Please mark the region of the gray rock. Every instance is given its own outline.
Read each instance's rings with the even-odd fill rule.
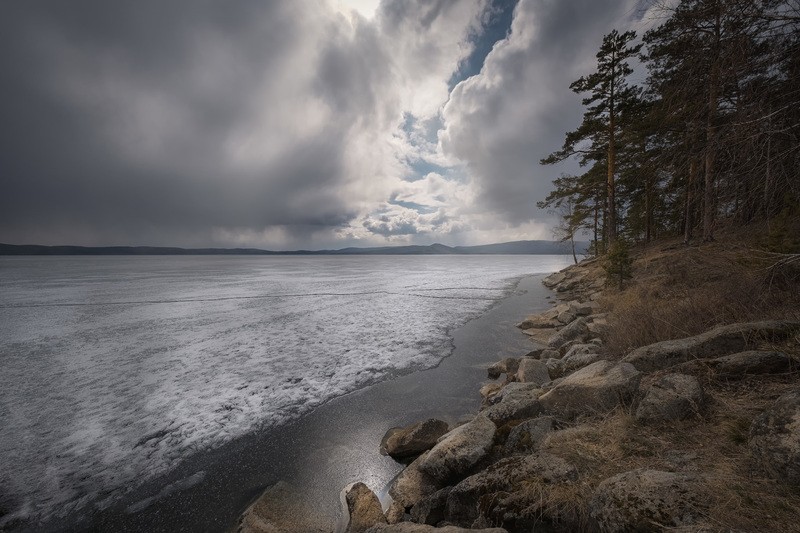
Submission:
[[[500,375],[505,374],[511,375],[517,372],[519,364],[519,359],[509,357],[495,363],[488,367],[487,372],[489,379],[496,379],[500,377]]]
[[[541,393],[541,388],[535,383],[522,383],[518,381],[514,381],[504,386],[494,397],[493,399],[495,403],[502,402],[504,398],[508,401],[516,401],[523,400],[531,396],[538,398]]]
[[[544,348],[535,348],[526,354],[525,357],[540,359],[541,353],[546,349]]]
[[[676,420],[681,420],[700,413],[705,403],[705,396],[702,388],[695,377],[681,374],[668,374],[655,381],[648,389],[636,410],[635,417],[637,421],[645,424]]]
[[[686,474],[643,469],[639,469],[620,474],[600,482],[590,503],[591,516],[595,519],[601,532],[618,532],[660,531],[666,528],[688,526],[694,523],[700,517],[703,507],[701,500],[697,493],[694,479]]]
[[[434,446],[442,435],[448,432],[448,426],[446,422],[435,419],[430,419],[402,428],[391,428],[382,439],[381,450],[393,458],[404,458],[418,455]]]
[[[767,409],[760,415],[756,417],[751,426],[749,436],[749,448],[754,458],[771,477],[796,486],[800,486],[800,391],[794,391],[781,396]]]
[[[577,280],[567,280],[555,287],[556,292],[562,293],[574,290],[578,287],[579,281]]]
[[[388,524],[395,524],[403,521],[406,513],[405,509],[402,504],[394,500],[389,507],[385,514],[386,518]]]
[[[648,372],[663,369],[694,359],[712,358],[743,351],[747,346],[755,344],[761,340],[778,340],[788,336],[800,329],[800,322],[778,321],[762,321],[764,322],[740,323],[722,326],[692,337],[661,342],[639,348],[628,354],[623,360],[634,365],[638,370]]]
[[[417,524],[410,522],[402,522],[397,524],[387,525],[375,525],[364,533],[508,533],[507,529],[499,528],[468,529],[452,526],[448,526],[437,528],[433,526],[422,524]]]
[[[541,385],[550,381],[550,377],[545,363],[537,359],[529,358],[522,358],[520,361],[519,368],[517,372],[517,381],[525,383],[534,383],[538,385]]]
[[[424,524],[435,525],[444,520],[447,499],[452,487],[445,487],[417,503],[411,510],[411,517],[413,522]]]
[[[572,356],[585,354],[590,353],[595,353],[597,350],[597,346],[593,344],[581,343],[576,343],[569,347],[565,354],[562,358],[566,359]]]
[[[575,320],[578,316],[573,309],[570,308],[562,312],[558,315],[556,319],[559,323],[564,324],[568,324]]]
[[[590,303],[584,303],[572,302],[571,305],[575,313],[579,316],[588,316],[592,314],[595,306]]]
[[[564,375],[565,371],[565,366],[562,360],[558,358],[548,358],[545,362],[546,367],[551,378],[555,379],[560,377]]]
[[[533,524],[541,519],[543,511],[542,490],[551,484],[575,481],[577,477],[577,470],[561,458],[550,454],[536,453],[523,456],[518,456],[502,459],[476,474],[465,479],[452,488],[447,499],[446,520],[454,524],[468,527],[476,521],[481,514],[491,514],[486,517],[490,523],[508,522],[507,526],[515,530],[532,530],[524,525]],[[479,506],[481,501],[493,501],[497,504],[491,509]],[[515,498],[502,498],[514,503],[507,507],[503,505],[500,495],[507,496],[514,494]]]
[[[557,272],[548,276],[541,281],[546,287],[551,289],[563,282],[566,278],[566,274],[563,272]]]
[[[528,420],[516,426],[508,435],[504,448],[504,455],[511,455],[518,452],[527,452],[533,450],[537,450],[546,436],[554,429],[555,420],[553,417],[546,416]]]
[[[636,394],[641,375],[633,366],[627,363],[613,363],[605,360],[601,360],[579,370],[569,376],[539,399],[546,413],[570,418],[582,414],[605,414],[621,404],[628,404]]]
[[[538,397],[539,386],[534,383],[511,382],[506,385],[497,393],[496,398],[498,402],[506,398],[517,400],[524,398],[534,393]]]
[[[496,428],[494,423],[482,413],[469,422],[453,430],[444,436],[437,445],[424,455],[420,457],[418,467],[421,472],[440,482],[447,481],[465,475],[467,471],[485,457],[493,443]]]
[[[561,383],[564,379],[565,378],[561,377],[553,380],[542,386],[542,394],[551,390]]]
[[[557,350],[548,348],[543,350],[539,353],[537,358],[544,361],[551,358],[557,359],[561,359],[561,353]]]
[[[349,515],[349,521],[345,533],[362,533],[369,528],[377,524],[386,524],[387,520],[383,513],[380,502],[376,495],[364,484],[359,482],[354,484],[347,490],[345,498]]]
[[[587,324],[587,330],[591,336],[599,336],[601,337],[607,333],[609,329],[608,321],[604,318],[598,318],[593,320]]]
[[[538,399],[542,392],[540,388],[532,388],[530,389],[513,389],[509,391],[505,391],[499,401],[481,412],[481,416],[486,417],[499,427],[510,421],[515,420],[531,418],[541,413],[542,407]],[[524,384],[539,387],[536,383]]]
[[[591,352],[587,353],[580,353],[569,356],[565,356],[561,361],[561,375],[567,375],[581,368],[585,367],[602,359],[602,355],[595,352]]]
[[[504,385],[500,383],[489,383],[484,385],[480,388],[479,392],[482,397],[487,405],[490,405],[496,402],[495,398],[500,391],[502,390]]]
[[[572,340],[580,340],[584,338],[588,335],[587,322],[585,318],[582,317],[575,320],[551,337],[547,345],[552,348],[557,348]]]
[[[743,377],[747,375],[782,373],[791,371],[794,364],[793,360],[785,353],[774,351],[747,351],[713,359],[710,363],[719,376],[734,379]]]
[[[405,509],[409,509],[424,498],[432,494],[442,487],[433,477],[420,470],[420,464],[430,452],[426,452],[405,468],[396,478],[389,490],[389,495]]]

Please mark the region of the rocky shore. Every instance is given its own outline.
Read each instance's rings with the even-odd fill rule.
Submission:
[[[800,322],[793,320],[764,320],[721,325],[696,335],[654,343],[619,354],[608,350],[609,316],[604,302],[605,278],[599,261],[586,261],[545,278],[544,284],[554,291],[557,302],[550,310],[526,318],[518,325],[531,340],[530,352],[496,362],[486,370],[489,381],[479,391],[484,400],[480,412],[455,428],[436,418],[387,431],[381,450],[407,466],[388,488],[388,507],[364,483],[355,483],[342,491],[343,515],[336,532],[381,532],[480,531],[487,533],[542,531],[656,531],[667,529],[722,531],[754,529],[796,531],[800,522],[794,520],[800,500],[800,392],[797,386],[797,347],[800,340]],[[290,489],[277,485],[266,492],[240,517],[237,532],[323,532],[327,527],[314,518],[312,510],[293,507]]]

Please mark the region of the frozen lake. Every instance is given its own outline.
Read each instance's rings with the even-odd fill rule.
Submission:
[[[452,349],[451,331],[504,297],[520,276],[563,269],[572,259],[565,256],[475,256],[79,257],[0,257],[0,506],[6,513],[0,526],[18,516],[36,519],[59,516],[90,506],[104,508],[134,486],[167,471],[190,454],[217,447],[230,439],[292,419],[331,399],[380,380],[437,365]]]

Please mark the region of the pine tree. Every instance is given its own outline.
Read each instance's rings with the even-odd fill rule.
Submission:
[[[635,32],[620,33],[614,30],[605,36],[597,55],[597,71],[589,75],[581,77],[570,85],[570,89],[578,94],[589,93],[581,102],[586,108],[581,125],[576,130],[567,133],[563,147],[542,160],[541,164],[553,164],[577,155],[582,166],[598,162],[605,162],[606,172],[603,216],[604,242],[614,243],[618,229],[618,214],[615,183],[618,163],[619,143],[622,132],[628,126],[627,117],[628,110],[636,106],[640,98],[640,88],[627,84],[627,77],[633,72],[628,61],[639,53],[641,45],[632,45],[631,41],[635,38]]]
[[[744,131],[732,127],[737,110],[746,99],[747,89],[759,76],[758,56],[763,50],[758,37],[763,30],[763,23],[759,22],[763,4],[752,0],[683,0],[672,10],[667,22],[643,36],[648,52],[645,58],[650,69],[649,88],[656,95],[662,116],[669,124],[681,130],[686,172],[686,241],[691,237],[692,210],[695,180],[702,178],[702,228],[704,241],[713,240],[717,213],[725,196],[718,188],[724,179],[733,184],[744,172],[740,159],[744,151],[740,140],[735,135]],[[737,203],[735,188],[726,188],[724,192],[732,194]]]

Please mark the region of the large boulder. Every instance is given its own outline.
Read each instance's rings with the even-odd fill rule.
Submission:
[[[493,403],[497,403],[507,399],[510,401],[516,401],[531,395],[535,395],[538,399],[539,391],[541,390],[540,386],[534,383],[512,382],[507,384],[498,392],[493,397]]]
[[[503,374],[511,375],[517,372],[519,364],[519,359],[508,357],[489,366],[487,370],[488,379],[498,379]]]
[[[741,352],[715,359],[709,363],[715,370],[718,376],[733,379],[741,378],[747,375],[783,373],[791,371],[795,362],[785,353],[774,351],[752,351]]]
[[[635,417],[641,423],[655,423],[667,421],[680,420],[699,414],[704,406],[705,400],[704,391],[695,377],[682,374],[668,374],[655,381],[648,389],[636,410]]]
[[[566,310],[558,314],[556,318],[557,322],[565,325],[570,323],[575,320],[578,316],[574,309],[570,307]]]
[[[561,361],[559,374],[552,376],[554,377],[558,377],[569,374],[581,368],[585,367],[602,359],[603,357],[595,351],[594,352],[582,353],[577,353],[569,356],[565,356]]]
[[[602,359],[570,375],[539,399],[546,413],[569,418],[582,414],[605,414],[619,405],[630,403],[637,391],[641,375],[633,366],[627,363],[613,363]]]
[[[586,354],[593,353],[597,351],[597,345],[593,344],[585,343],[577,343],[570,346],[569,348],[563,356],[564,360],[574,356]]]
[[[381,450],[391,457],[400,459],[415,456],[435,446],[439,438],[448,432],[448,426],[446,422],[436,419],[430,419],[402,428],[391,428],[382,439]]]
[[[696,490],[696,481],[690,476],[685,474],[643,469],[638,469],[613,476],[599,484],[590,503],[591,515],[596,521],[601,532],[625,532],[658,531],[675,527],[688,526],[697,521],[703,510],[702,502]]]
[[[541,413],[542,407],[538,399],[543,392],[536,383],[511,383],[502,392],[495,397],[498,401],[481,412],[482,416],[486,417],[499,427],[510,421],[531,418]]]
[[[537,358],[544,361],[551,358],[560,359],[563,355],[557,350],[549,348],[543,350],[538,354]]]
[[[406,514],[406,510],[403,505],[396,501],[392,501],[390,505],[385,514],[386,518],[388,524],[395,524],[404,521]]]
[[[483,399],[483,404],[484,406],[493,404],[497,401],[496,397],[502,390],[504,386],[503,383],[492,382],[483,385],[479,390],[480,395]]]
[[[410,513],[413,522],[431,525],[435,525],[444,520],[447,498],[452,488],[448,486],[425,498],[413,506]]]
[[[552,348],[558,348],[570,341],[575,340],[582,340],[588,337],[589,332],[587,326],[587,322],[585,318],[582,317],[575,320],[552,336],[548,341],[548,346]]]
[[[495,423],[482,414],[469,422],[453,430],[444,436],[437,445],[419,459],[418,470],[439,482],[443,482],[462,477],[476,464],[486,456],[493,443],[496,430]]]
[[[281,481],[265,490],[263,494],[240,515],[236,533],[323,533],[331,531],[333,524],[313,512],[314,507],[307,501],[290,485]]]
[[[640,371],[648,372],[664,369],[694,359],[707,359],[743,351],[747,347],[753,345],[762,340],[778,340],[786,337],[800,329],[800,322],[780,321],[762,321],[764,322],[742,323],[721,326],[698,335],[682,339],[664,341],[639,348],[628,354],[623,360],[634,365]]]
[[[512,429],[507,438],[504,447],[504,455],[510,455],[520,452],[529,452],[533,450],[537,450],[547,435],[554,430],[555,420],[553,417],[545,416],[527,420],[516,426]]]
[[[563,271],[559,271],[552,274],[543,279],[542,282],[546,287],[551,289],[561,283],[567,278],[567,274]]]
[[[592,303],[583,303],[576,301],[574,301],[569,303],[570,306],[578,316],[587,316],[593,314],[594,308],[598,306]]]
[[[602,337],[608,332],[610,327],[606,318],[594,318],[595,314],[588,317],[591,321],[587,324],[587,328],[591,336]]]
[[[576,469],[561,458],[550,454],[537,453],[502,459],[480,472],[463,480],[450,490],[447,498],[446,521],[458,525],[469,527],[483,514],[490,523],[501,523],[513,530],[532,530],[534,525],[547,520],[546,500],[543,496],[551,485],[557,483],[567,483],[577,480],[578,474]]]
[[[796,486],[800,486],[800,391],[794,391],[779,397],[773,404],[754,420],[751,426],[749,436],[749,448],[755,459],[770,476]]]
[[[424,498],[432,494],[442,487],[435,479],[426,473],[420,470],[419,466],[430,452],[426,452],[405,468],[397,477],[392,484],[389,490],[389,494],[393,500],[407,510]]]
[[[345,498],[349,519],[345,533],[362,533],[371,527],[377,524],[386,524],[387,520],[383,513],[380,502],[376,495],[364,484],[359,482],[352,485],[346,492]]]
[[[364,533],[508,533],[508,531],[502,528],[469,529],[453,526],[447,526],[439,528],[435,528],[434,526],[409,522],[402,522],[397,524],[387,525],[375,525]]]
[[[529,358],[522,358],[520,361],[518,370],[516,376],[518,382],[529,383],[534,383],[538,385],[541,385],[550,381],[550,376],[547,367],[544,362],[537,359]]]
[[[546,367],[548,372],[552,379],[556,379],[562,377],[565,373],[565,366],[563,361],[559,358],[548,358],[545,362]]]

